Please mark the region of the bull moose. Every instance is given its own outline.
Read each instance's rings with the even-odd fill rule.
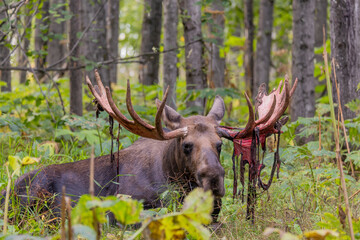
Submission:
[[[95,158],[95,165],[94,180],[97,184],[95,185],[94,194],[98,196],[104,196],[120,194],[131,195],[134,199],[143,200],[144,208],[153,208],[161,206],[160,194],[166,190],[170,184],[176,184],[181,187],[187,192],[197,187],[212,191],[215,198],[214,203],[213,220],[216,221],[221,208],[221,197],[225,195],[224,180],[225,171],[220,163],[220,156],[223,138],[234,141],[236,155],[244,155],[249,164],[252,163],[250,155],[251,150],[247,143],[251,141],[251,132],[260,130],[261,145],[268,135],[279,132],[274,126],[284,112],[295,89],[297,80],[290,91],[287,78],[283,86],[283,91],[280,92],[282,84],[268,96],[264,94],[264,89],[260,89],[257,98],[256,110],[260,119],[255,121],[253,107],[247,95],[245,95],[249,110],[249,121],[243,130],[219,126],[226,110],[222,97],[216,96],[212,107],[207,116],[197,116],[183,117],[173,109],[165,104],[168,91],[165,92],[163,101],[156,100],[157,110],[154,126],[150,125],[138,116],[132,105],[129,80],[127,84],[126,103],[128,111],[133,120],[127,119],[115,105],[108,87],[104,87],[97,71],[94,71],[97,85],[93,86],[90,80],[86,79],[88,86],[92,93],[99,108],[105,111],[123,127],[133,133],[142,137],[126,149],[120,150],[117,154],[102,156]],[[59,213],[62,187],[65,186],[66,194],[74,200],[89,192],[90,159],[75,162],[48,166],[25,174],[15,182],[14,193],[19,199],[21,204],[29,205],[39,200],[45,195],[54,195],[54,200],[50,207],[55,209],[55,213]],[[164,121],[166,128],[162,128],[162,120]],[[236,182],[234,178],[234,190]]]
[[[133,120],[128,120],[117,108],[111,96],[109,88],[104,88],[97,70],[95,74],[97,84],[95,88],[87,77],[86,81],[98,105],[122,126],[131,132],[142,137],[126,149],[120,150],[118,154],[114,154],[114,159],[109,155],[98,157],[94,159],[95,170],[94,175],[95,184],[94,195],[103,196],[122,194],[131,195],[134,199],[143,200],[144,208],[155,208],[161,205],[159,195],[166,190],[169,184],[175,183],[183,185],[186,192],[196,187],[201,187],[205,190],[211,190],[215,198],[215,204],[213,216],[215,220],[220,210],[221,200],[225,193],[224,184],[224,176],[225,172],[219,161],[222,144],[221,138],[227,133],[218,127],[224,115],[225,109],[223,99],[217,96],[211,109],[207,116],[198,116],[183,117],[173,109],[165,104],[167,96],[167,90],[162,101],[157,100],[158,109],[155,120],[155,126],[150,125],[140,118],[134,110],[131,101],[130,85],[128,81],[126,99],[127,109]],[[58,213],[61,200],[62,185],[66,187],[66,194],[74,200],[89,192],[89,179],[90,159],[80,161],[49,166],[24,174],[15,182],[14,193],[19,199],[21,204],[29,205],[45,195],[54,195],[54,200],[51,206]],[[163,130],[161,118],[164,122],[167,128]]]

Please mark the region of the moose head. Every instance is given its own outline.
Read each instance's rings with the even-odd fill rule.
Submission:
[[[165,104],[168,95],[168,91],[165,92],[163,101],[156,100],[158,110],[156,114],[154,126],[150,125],[138,116],[132,105],[129,81],[127,83],[127,88],[126,103],[128,111],[133,120],[127,119],[116,106],[110,92],[109,88],[103,86],[99,74],[95,72],[97,85],[93,86],[90,80],[87,77],[87,83],[98,104],[114,119],[122,126],[131,132],[142,137],[157,140],[151,142],[152,146],[148,146],[150,152],[156,152],[162,160],[161,166],[157,166],[164,171],[156,174],[165,175],[169,181],[189,184],[190,189],[194,187],[201,187],[205,190],[211,190],[215,197],[219,198],[225,195],[224,182],[224,170],[220,163],[220,155],[222,143],[222,132],[219,126],[225,112],[225,108],[224,103],[221,97],[217,96],[211,109],[207,116],[199,116],[183,117],[173,109]],[[150,155],[146,158],[138,161],[149,162]],[[163,128],[161,119],[165,123],[166,129]]]

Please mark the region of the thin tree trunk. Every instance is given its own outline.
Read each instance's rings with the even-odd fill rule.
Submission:
[[[325,28],[325,39],[327,35],[327,19],[328,1],[326,0],[316,0],[315,11],[315,47],[322,47],[323,45],[323,39],[324,35],[323,32],[323,28]],[[314,56],[317,62],[323,62],[323,59],[322,54],[318,54]]]
[[[177,0],[164,0],[164,50],[172,49],[177,47],[177,37],[178,15],[178,5]],[[164,91],[169,87],[169,92],[167,100],[167,104],[174,109],[176,109],[176,82],[178,74],[177,61],[178,63],[177,55],[177,51],[171,51],[164,54],[163,59],[163,71]]]
[[[340,1],[331,1],[330,16],[331,44],[331,54],[335,61],[335,67],[337,78],[337,82],[339,83],[342,108],[345,119],[353,118],[357,115],[344,105],[355,99],[360,99],[360,92],[356,90],[360,80],[360,5],[359,1],[345,0]],[[336,92],[336,87],[333,85],[333,92]]]
[[[49,39],[48,46],[47,65],[51,65],[56,62],[60,59],[64,57],[67,50],[66,33],[66,23],[65,19],[61,21],[61,18],[64,18],[64,13],[66,10],[65,4],[66,0],[50,0],[50,9],[56,12],[55,17],[53,13],[50,17],[49,34],[48,32]],[[58,63],[60,64],[54,65],[54,67],[61,67],[62,63]],[[56,7],[61,5],[61,7]]]
[[[85,56],[87,61],[90,63],[88,69],[93,68],[86,73],[92,81],[95,81],[94,76],[94,68],[102,67],[98,70],[102,80],[102,81],[105,86],[110,86],[109,70],[108,66],[97,66],[96,63],[108,60],[108,53],[106,43],[106,4],[110,4],[104,0],[95,0],[92,5],[86,2],[82,2],[83,15],[82,13],[82,28],[84,29],[92,19],[96,16],[92,24],[83,41],[81,50],[81,54]]]
[[[181,12],[182,16],[182,20],[184,28],[185,48],[186,76],[186,85],[187,90],[195,90],[204,89],[206,86],[206,78],[205,71],[203,67],[205,66],[203,58],[203,47],[201,27],[201,6],[198,0],[179,0],[179,5]],[[187,107],[195,107],[198,113],[202,113],[204,108],[204,99],[200,98],[195,99],[197,100],[187,102]]]
[[[314,73],[314,43],[315,39],[314,24],[315,1],[311,0],[293,0],[293,35],[292,58],[292,79],[298,78],[298,86],[292,98],[291,107],[291,120],[296,121],[300,117],[313,117],[315,112],[315,103],[314,90],[315,86]]]
[[[70,113],[75,114],[80,116],[83,114],[82,93],[82,83],[83,79],[82,74],[82,70],[78,69],[79,70],[69,70],[70,78]],[[70,20],[69,39],[69,48],[72,49],[78,39],[76,34],[81,31],[81,18],[80,14],[81,2],[77,0],[70,0],[69,6],[70,10],[73,15]],[[74,60],[80,57],[80,47],[76,47],[71,54],[69,65],[71,67],[75,67],[80,64],[78,60]]]
[[[141,54],[155,52],[159,50],[160,42],[162,14],[162,0],[145,0],[144,13],[143,18],[142,31]],[[140,83],[145,85],[149,85],[158,84],[159,82],[158,76],[159,72],[159,55],[157,54],[148,56],[144,56],[140,59],[145,63],[140,66]]]
[[[28,29],[30,29],[32,28],[30,12],[30,8],[25,7],[25,8],[21,9],[25,11],[24,22],[24,26],[27,26],[29,23]],[[26,53],[29,49],[31,36],[31,31],[29,35],[29,37],[26,33],[25,35],[21,44],[22,44],[22,47]],[[22,52],[21,48],[19,51],[18,60],[18,66],[22,67],[26,67],[27,63],[23,53]],[[26,80],[27,71],[20,71],[19,73],[20,83],[23,84],[27,81]],[[24,29],[24,33],[26,30],[27,29]]]
[[[118,58],[119,46],[119,14],[120,14],[119,10],[120,5],[118,0],[109,0],[109,2],[107,6],[107,26],[108,24],[107,38],[108,58],[114,60]],[[109,73],[110,81],[114,83],[118,82],[117,81],[117,65],[118,64],[114,63],[107,66],[109,66]]]
[[[254,65],[253,54],[254,56],[253,49],[254,30],[253,19],[253,1],[251,0],[245,0],[245,8],[244,12],[245,22],[245,47],[244,60],[245,80],[246,90],[251,97],[253,91],[254,85],[254,79],[253,73]]]
[[[50,8],[50,1],[48,0],[42,0],[42,8],[40,9],[39,10],[41,14],[41,18],[36,18],[35,25],[36,25],[35,34],[35,50],[38,55],[38,56],[35,61],[36,68],[45,68],[46,62],[46,54],[48,47],[48,40],[49,20],[50,16],[49,12]],[[37,75],[39,79],[41,79],[45,76],[43,72],[37,72]]]
[[[271,61],[271,46],[272,38],[271,40],[273,21],[273,16],[274,0],[261,0],[260,5],[260,12],[259,27],[257,39],[256,57],[255,62],[254,76],[254,80],[253,97],[257,96],[258,87],[263,83],[265,83],[267,87],[269,84],[269,77]]]
[[[10,62],[10,58],[7,58],[10,53],[9,49],[5,46],[5,45],[8,40],[5,36],[4,41],[0,42],[0,62],[1,62],[6,58],[8,59],[0,66],[3,67],[9,67],[11,66]],[[1,92],[10,92],[11,90],[11,71],[9,70],[0,70],[0,81],[2,81],[6,83],[6,85],[5,86],[1,86]],[[0,19],[2,19],[6,18],[5,12],[0,14]],[[4,35],[4,34],[0,29],[0,39],[3,39]]]
[[[223,47],[224,37],[225,20],[224,13],[224,8],[223,4],[221,0],[213,0],[210,10],[210,13],[212,13],[213,22],[209,24],[209,26],[211,37],[215,40],[211,44],[210,71],[210,86],[217,88],[224,88],[225,70],[225,59],[224,52],[220,52]]]

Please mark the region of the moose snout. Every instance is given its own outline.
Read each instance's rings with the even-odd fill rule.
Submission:
[[[210,169],[202,169],[204,170],[198,172],[197,177],[198,184],[206,191],[210,189],[215,197],[222,197],[225,195],[224,178],[224,171],[222,167],[221,168],[215,169],[214,168]]]

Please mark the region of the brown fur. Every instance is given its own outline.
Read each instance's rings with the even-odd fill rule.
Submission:
[[[186,118],[181,117],[177,119],[176,128],[188,127],[188,133],[185,137],[163,141],[141,138],[129,147],[119,152],[119,173],[116,172],[117,153],[115,155],[115,161],[111,162],[110,155],[103,156],[95,158],[95,195],[102,196],[121,194],[131,195],[134,199],[143,200],[145,208],[158,207],[162,205],[158,196],[167,189],[169,184],[175,183],[182,187],[186,192],[195,187],[201,187],[207,190],[211,190],[217,199],[215,204],[216,214],[220,211],[221,202],[220,198],[225,194],[224,183],[224,171],[219,160],[220,153],[218,149],[221,144],[221,138],[218,134],[217,129],[220,120],[211,113],[207,116],[194,116]],[[74,200],[89,192],[89,178],[90,160],[86,159],[81,161],[56,165],[51,165],[39,170],[35,170],[24,175],[15,182],[15,194],[19,197],[22,204],[30,205],[43,195],[55,195],[55,200],[52,207],[56,209],[60,204],[60,195],[62,186],[66,186],[66,194]],[[186,144],[192,144],[192,153],[185,153]],[[119,183],[115,183],[117,174],[120,174]]]

